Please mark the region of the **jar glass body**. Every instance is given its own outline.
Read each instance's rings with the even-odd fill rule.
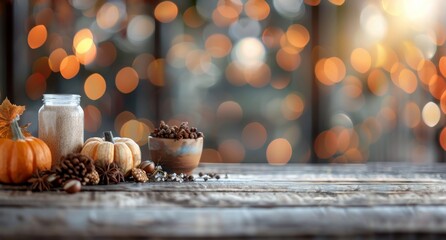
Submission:
[[[76,153],[81,151],[84,140],[84,114],[83,110],[80,106],[80,95],[56,94],[44,94],[43,105],[39,110],[38,119],[38,136],[49,146],[52,156],[52,167],[58,165],[61,157],[71,153]]]

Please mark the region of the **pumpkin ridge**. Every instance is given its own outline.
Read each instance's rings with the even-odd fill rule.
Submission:
[[[33,169],[36,169],[37,165],[37,161],[38,157],[37,158],[38,153],[40,156],[40,152],[38,151],[37,150],[34,145],[29,142],[33,140],[34,139],[29,138],[25,140],[26,145],[27,145],[31,148],[33,159],[32,161]]]
[[[32,173],[33,157],[34,159],[32,148],[29,147],[28,143],[24,140],[20,140],[15,142],[15,144],[17,151],[14,153],[17,154],[17,161],[14,162],[11,166],[12,171],[16,171],[17,173],[12,175],[12,181],[15,183],[19,183],[25,181],[30,177],[31,177]],[[31,157],[31,162],[30,160]]]
[[[1,176],[6,178],[1,181],[3,182],[10,183],[11,181],[10,165],[10,161],[7,160],[10,159],[11,151],[7,151],[10,150],[11,150],[9,145],[14,142],[8,139],[1,139],[2,143],[4,143],[0,145],[4,148],[0,148],[0,154],[5,154],[2,161],[4,165],[2,168],[4,172],[2,172]]]

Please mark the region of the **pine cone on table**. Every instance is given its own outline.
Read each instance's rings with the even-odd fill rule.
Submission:
[[[92,172],[86,175],[86,176],[89,180],[89,182],[91,185],[95,185],[99,184],[100,180],[100,177],[97,171],[95,170],[92,171]]]
[[[75,179],[80,181],[83,185],[92,184],[90,173],[91,175],[95,169],[94,163],[92,159],[87,156],[77,153],[73,154],[69,154],[66,156],[62,157],[59,165],[56,169],[56,172],[62,184],[67,181],[71,179]]]

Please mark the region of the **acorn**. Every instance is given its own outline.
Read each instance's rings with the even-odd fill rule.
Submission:
[[[63,188],[67,193],[72,194],[79,192],[81,189],[81,182],[75,179],[71,179],[71,180],[66,181],[63,187]]]
[[[152,174],[155,170],[155,163],[152,161],[143,161],[139,166],[139,168],[143,170],[148,174]]]

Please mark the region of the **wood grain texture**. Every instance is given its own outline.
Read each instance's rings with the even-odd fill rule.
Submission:
[[[396,236],[403,237],[414,234],[439,237],[446,233],[446,165],[440,164],[425,166],[394,164],[352,165],[289,165],[280,167],[257,164],[206,164],[199,167],[195,172],[218,172],[223,179],[182,183],[167,182],[163,183],[128,183],[106,186],[86,186],[79,194],[69,195],[59,191],[32,193],[19,186],[0,185],[0,239],[19,236],[62,237],[169,237],[181,238],[186,237],[218,238],[233,237],[257,237],[330,236]]]

